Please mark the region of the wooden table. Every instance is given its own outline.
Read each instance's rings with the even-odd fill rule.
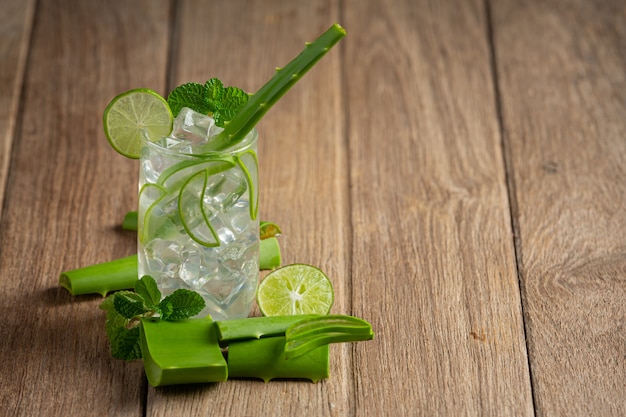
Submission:
[[[298,416],[302,415],[367,416],[528,416],[626,416],[626,3],[622,0],[471,0],[131,1],[3,0],[0,6],[0,203],[0,413],[4,416]],[[127,363],[110,358],[99,296],[71,296],[57,284],[59,272],[130,255],[136,250],[135,235],[118,228],[125,212],[135,207],[138,163],[115,154],[104,137],[100,116],[109,99],[128,89],[145,86],[166,95],[177,84],[216,77],[251,92],[259,88],[273,73],[334,22],[342,23],[349,34],[260,121],[261,216],[282,225],[283,263],[303,262],[319,266],[333,279],[336,295],[333,313],[353,314],[371,322],[377,335],[374,341],[331,346],[331,377],[321,382],[232,380],[225,383],[152,389],[146,382],[141,361]]]

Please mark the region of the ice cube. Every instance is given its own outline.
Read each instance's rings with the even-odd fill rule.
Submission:
[[[213,118],[209,116],[199,113],[187,107],[183,107],[175,119],[173,124],[172,137],[180,139],[184,139],[195,144],[206,143],[210,137],[219,133],[222,129],[216,126]]]
[[[184,154],[191,154],[193,151],[192,144],[194,143],[189,140],[181,138],[173,137],[167,137],[163,139],[165,148],[172,152]]]
[[[227,171],[210,177],[208,181],[204,195],[204,203],[207,209],[212,212],[217,211],[224,213],[228,212],[238,201],[245,192],[247,188],[247,184],[245,179],[240,171],[235,169],[231,169]]]
[[[249,202],[245,199],[241,199],[232,207],[229,213],[230,221],[232,228],[237,234],[241,234],[247,230],[251,226],[255,223],[250,216]]]
[[[211,279],[203,286],[203,290],[209,293],[218,304],[223,308],[227,308],[233,298],[238,296],[242,288],[246,285],[247,279],[243,274],[221,269],[219,275],[215,276]]]
[[[230,228],[227,219],[222,218],[225,215],[217,215],[211,218],[211,224],[219,239],[220,245],[229,245],[235,241],[237,237],[234,232]]]
[[[163,161],[164,158],[159,154],[155,153],[151,153],[141,159],[142,167],[142,172],[144,176],[146,182],[152,183],[156,183],[163,169],[164,162]]]
[[[161,273],[167,276],[174,276],[178,270],[178,266],[180,262],[179,251],[180,253],[180,245],[175,241],[166,240],[157,238],[149,242],[144,249],[144,254],[147,264],[146,273]]]
[[[201,267],[201,261],[200,254],[198,249],[194,247],[190,248],[184,248],[181,252],[181,264],[179,274],[182,279],[189,284],[189,281],[197,280],[199,278]]]

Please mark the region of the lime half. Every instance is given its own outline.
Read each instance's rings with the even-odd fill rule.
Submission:
[[[109,103],[104,112],[103,119],[104,132],[111,146],[119,153],[129,158],[135,159],[139,158],[142,138],[146,135],[152,142],[172,133],[173,115],[165,99],[155,92],[148,89],[134,89],[118,95]]]
[[[293,264],[284,266],[269,273],[260,283],[257,292],[257,303],[261,312],[265,316],[312,314],[325,315],[329,313],[334,300],[334,294],[332,284],[328,277],[318,268],[304,264]]]

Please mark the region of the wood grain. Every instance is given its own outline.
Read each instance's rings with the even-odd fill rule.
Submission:
[[[142,415],[145,395],[142,363],[129,364],[111,359],[103,326],[104,315],[97,309],[102,297],[71,297],[56,284],[61,271],[125,256],[136,250],[134,236],[122,233],[118,228],[125,211],[132,208],[135,199],[138,168],[136,162],[126,160],[111,149],[102,133],[101,118],[106,103],[118,93],[139,85],[162,89],[165,85],[169,3],[112,1],[105,8],[100,1],[63,1],[38,1],[24,92],[22,121],[17,132],[0,231],[0,324],[2,365],[0,369],[0,408],[2,415],[25,416]]]
[[[0,44],[0,318],[0,416],[100,415],[127,416],[203,415],[230,416],[272,415],[393,416],[525,415],[626,416],[626,238],[626,5],[621,0],[502,0],[336,0],[126,1],[4,0]],[[136,206],[137,163],[115,154],[102,134],[101,115],[108,101],[121,91],[144,86],[165,94],[176,84],[214,77],[254,92],[304,45],[336,21],[346,27],[349,35],[277,104],[260,122],[261,217],[281,224],[284,263],[303,262],[319,266],[332,278],[337,296],[333,312],[361,316],[374,324],[375,341],[331,346],[331,378],[321,382],[236,380],[220,384],[148,388],[141,364],[116,361],[109,354],[99,296],[71,297],[56,284],[61,271],[125,256],[136,251],[135,235],[118,230],[123,214]]]
[[[532,376],[538,415],[626,416],[626,238],[626,82],[626,4],[622,1],[535,1],[525,2],[493,2],[494,31],[509,163],[516,192],[520,246]]]
[[[485,10],[481,1],[386,1],[353,2],[345,10],[345,25],[357,36],[346,44],[346,73],[353,237],[352,278],[354,313],[371,321],[378,333],[375,342],[355,345],[356,393],[358,415],[533,415],[533,411],[506,186],[491,73]]]
[[[35,5],[35,0],[7,0],[2,3],[2,36],[0,36],[0,91],[3,91],[0,95],[0,203],[3,203],[6,182],[9,169],[11,152],[18,118],[19,102],[22,85]],[[2,204],[0,204],[0,220],[2,217]]]
[[[259,124],[260,196],[260,217],[279,223],[284,233],[281,239],[284,264],[299,262],[315,265],[323,269],[333,281],[336,297],[333,313],[349,313],[349,266],[347,202],[347,163],[343,127],[339,58],[339,50],[333,50],[271,109]],[[253,93],[273,76],[275,67],[284,65],[301,51],[305,42],[313,40],[338,19],[338,2],[276,1],[238,1],[215,3],[199,2],[179,2],[172,69],[172,86],[189,81],[203,82],[215,75],[227,85],[236,85]],[[331,379],[315,384],[309,382],[275,381],[265,384],[259,381],[237,381],[201,388],[181,388],[149,389],[147,415],[186,415],[246,416],[253,415],[350,415],[353,408],[350,352],[348,346],[332,346]]]

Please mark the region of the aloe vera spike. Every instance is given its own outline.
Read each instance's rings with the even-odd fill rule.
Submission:
[[[140,340],[145,372],[149,383],[153,386],[158,386],[179,384],[215,382],[227,381],[228,375],[228,367],[218,343],[216,332],[211,318],[208,316],[201,319],[192,319],[177,321],[170,321],[147,319],[142,319],[140,330]]]
[[[287,360],[284,353],[285,340],[283,336],[264,338],[233,342],[228,346],[228,372],[230,378],[259,378],[267,382],[274,378],[307,379],[316,382],[329,376],[329,348],[327,344],[296,358]]]
[[[71,295],[98,294],[105,296],[108,292],[123,289],[133,288],[134,285],[138,278],[137,254],[131,256],[103,263],[93,265],[73,270],[62,272],[59,278],[59,285],[69,291]]]
[[[325,32],[314,41],[306,44],[304,50],[284,67],[276,70],[275,75],[255,93],[251,95],[246,104],[231,121],[226,123],[223,131],[210,142],[211,150],[221,150],[230,147],[244,139],[247,134],[253,129],[256,124],[277,101],[342,38],[346,35],[346,31],[339,24],[334,24]]]
[[[280,336],[284,336],[288,328],[302,320],[318,317],[315,315],[294,315],[290,316],[255,317],[249,318],[225,320],[215,322],[219,341],[223,345],[227,345],[233,341],[249,339],[257,339],[263,337]]]

